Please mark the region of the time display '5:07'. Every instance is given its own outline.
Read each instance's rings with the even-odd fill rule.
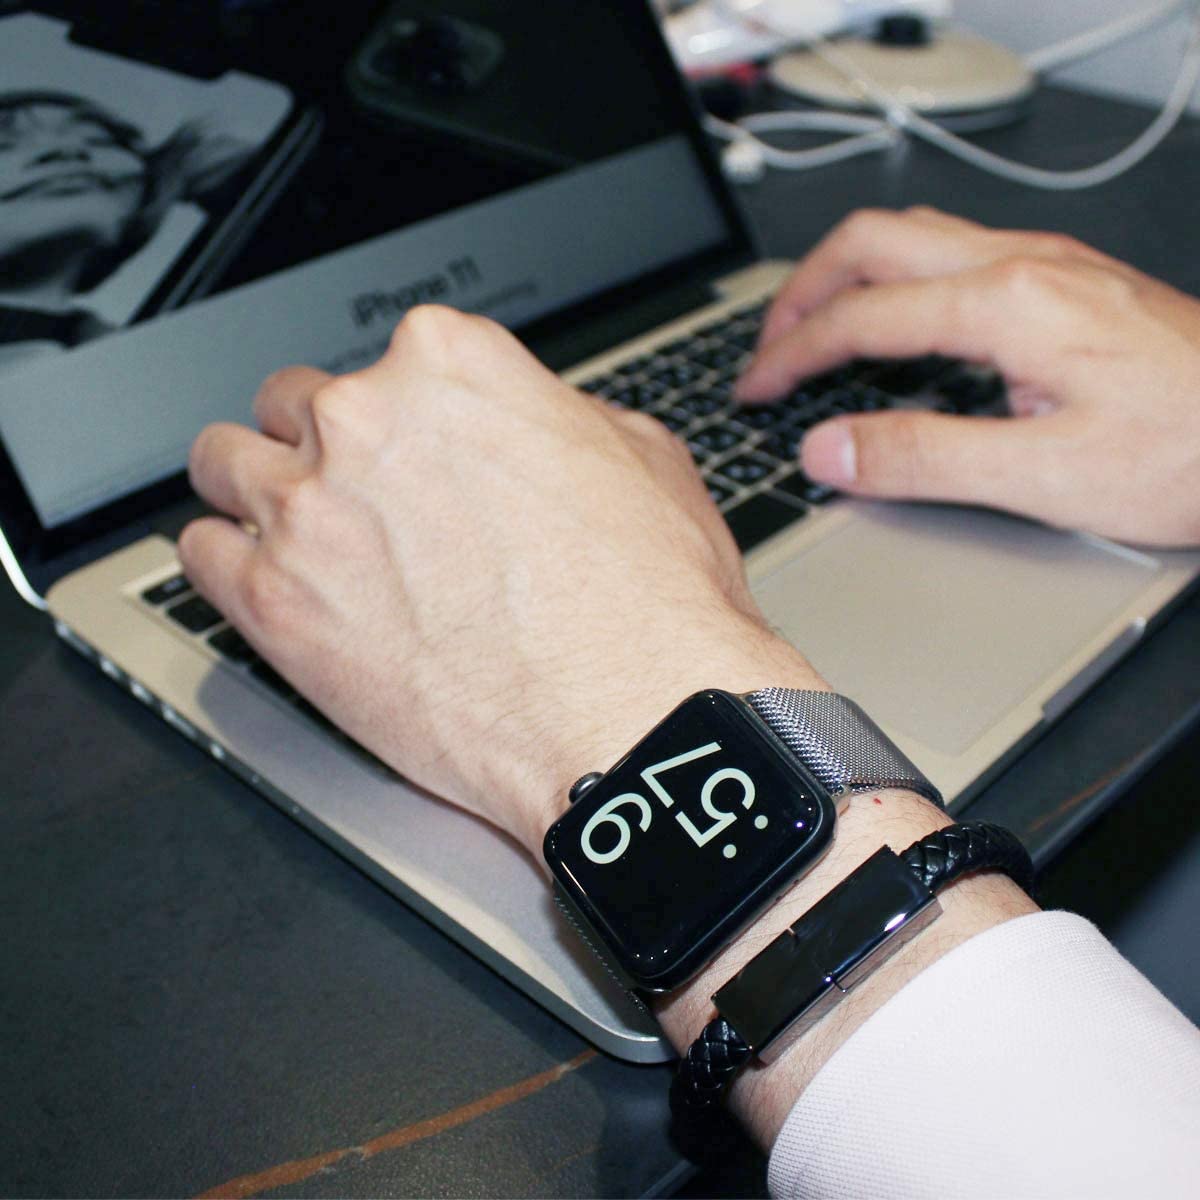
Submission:
[[[640,831],[648,831],[655,812],[644,796],[637,792],[623,792],[606,801],[590,817],[582,830],[580,848],[587,859],[601,866],[621,857],[630,845],[631,829],[628,817],[620,809],[630,808]],[[738,812],[718,808],[713,794],[720,785],[733,785],[741,791],[735,803],[748,810],[753,806],[756,792],[754,781],[747,772],[737,767],[725,766],[710,773],[699,788],[699,805],[708,823],[701,829],[686,811],[674,811],[674,819],[698,847],[705,846],[737,820]],[[647,788],[667,809],[675,808],[675,800],[661,777],[671,771],[720,752],[722,748],[719,742],[712,741],[646,767],[639,773]],[[607,849],[598,849],[596,844],[604,842],[603,834],[615,833],[616,841]],[[736,846],[730,842],[724,848],[725,857],[736,856]],[[759,830],[766,827],[769,819],[760,814],[755,823]]]
[[[823,852],[832,835],[834,812],[828,792],[738,697],[712,690],[689,698],[588,789],[550,829],[545,842],[546,859],[574,910],[609,950],[611,959],[639,986],[662,991],[700,967],[708,954]]]

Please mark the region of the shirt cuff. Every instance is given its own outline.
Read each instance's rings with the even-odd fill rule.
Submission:
[[[976,936],[933,963],[871,1016],[828,1060],[793,1107],[771,1151],[768,1180],[773,1196],[984,1197],[1185,1195],[1194,1187],[1200,1152],[1200,1031],[1174,1007],[1085,919],[1060,911],[1018,917]]]

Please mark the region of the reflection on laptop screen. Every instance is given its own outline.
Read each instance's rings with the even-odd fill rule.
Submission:
[[[676,98],[655,85],[663,63],[645,61],[646,42],[629,36],[627,20],[647,20],[642,4],[553,5],[476,0],[456,5],[462,77],[450,88],[421,77],[430,49],[410,44],[429,24],[398,19],[411,5],[392,5],[362,22],[336,84],[318,97],[327,123],[320,148],[263,225],[281,232],[248,245],[217,296],[76,349],[42,357],[6,378],[0,405],[0,431],[42,525],[53,527],[180,470],[196,431],[211,420],[247,420],[250,397],[265,374],[295,361],[347,372],[375,360],[406,308],[430,301],[488,314],[515,329],[730,240],[729,220],[700,167]]]

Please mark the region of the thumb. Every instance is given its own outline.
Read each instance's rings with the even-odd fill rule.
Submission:
[[[849,493],[883,498],[937,500],[990,505],[1044,517],[1053,505],[1052,482],[1057,472],[1040,469],[1052,438],[1047,438],[1054,416],[1022,418],[966,417],[919,411],[894,411],[835,418],[814,427],[804,438],[800,450],[803,469],[810,478]]]

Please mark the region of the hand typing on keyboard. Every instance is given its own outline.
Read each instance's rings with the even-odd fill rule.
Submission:
[[[261,433],[238,425],[213,425],[196,442],[189,467],[197,491],[231,519],[207,517],[185,529],[178,548],[188,578],[284,678],[350,735],[413,781],[488,818],[536,850],[550,816],[562,808],[566,788],[583,769],[612,762],[680,699],[706,686],[751,690],[766,682],[823,687],[804,659],[766,629],[748,592],[737,548],[681,442],[652,418],[586,398],[545,369],[499,326],[445,309],[425,308],[406,317],[380,363],[339,379],[305,367],[283,372],[266,382],[254,404]]]
[[[844,415],[812,428],[801,447],[804,471],[812,479],[861,495],[980,503],[1130,541],[1162,545],[1200,543],[1200,402],[1200,302],[1061,234],[991,230],[926,208],[901,213],[861,211],[841,224],[801,262],[766,317],[758,352],[738,385],[738,397],[748,404],[777,397],[805,377],[858,356],[950,355],[996,367],[1006,379],[1014,420],[910,411]]]
[[[687,695],[702,688],[825,687],[805,658],[766,627],[746,586],[730,506],[820,503],[803,489],[822,479],[848,490],[983,501],[1131,538],[1198,541],[1200,304],[1071,242],[1029,234],[998,234],[923,211],[900,216],[868,215],[842,227],[803,264],[770,313],[758,355],[740,387],[748,407],[735,413],[729,387],[758,314],[732,314],[733,328],[700,329],[700,345],[669,346],[580,394],[540,365],[506,331],[483,319],[433,307],[411,311],[378,364],[340,379],[299,367],[268,379],[254,402],[260,431],[228,424],[209,427],[196,441],[189,466],[196,490],[222,513],[190,524],[178,543],[186,576],[283,678],[354,738],[415,783],[494,822],[537,856],[543,834],[580,773],[609,766]],[[819,1022],[792,1054],[736,1083],[732,1101],[767,1146],[795,1100],[845,1038],[916,972],[973,935],[1033,908],[1014,884],[986,876],[956,882],[933,940],[919,937],[841,1003],[837,1021]],[[903,847],[948,820],[917,794],[894,789],[850,801],[829,854],[699,975],[656,1009],[666,1034],[682,1048],[708,1018],[712,991],[884,842]],[[942,370],[947,354],[996,366],[1007,376],[1015,420],[893,411],[874,389],[903,383],[913,364],[874,361],[867,381],[842,386],[834,367],[845,360],[928,356],[917,373]],[[771,410],[749,408],[805,378],[805,387]],[[175,597],[189,623],[212,619],[200,605]],[[720,428],[723,416],[750,440],[733,442]],[[793,458],[801,441],[806,474],[798,477]]]

